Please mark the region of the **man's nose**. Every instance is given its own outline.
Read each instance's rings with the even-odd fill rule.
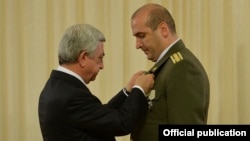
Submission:
[[[140,39],[137,38],[136,41],[136,49],[140,49],[142,46],[143,45]]]

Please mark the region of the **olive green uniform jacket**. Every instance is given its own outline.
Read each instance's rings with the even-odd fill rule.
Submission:
[[[186,48],[182,40],[178,40],[163,57],[160,61],[158,61],[150,71],[155,74],[155,83],[154,90],[152,90],[149,99],[152,99],[148,102],[153,106],[150,106],[148,111],[146,117],[140,121],[135,129],[131,134],[131,140],[136,141],[158,141],[158,126],[165,124],[206,124],[207,122],[208,111],[210,90],[208,77],[202,65],[195,55]]]

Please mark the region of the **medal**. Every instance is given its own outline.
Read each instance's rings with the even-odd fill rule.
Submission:
[[[148,109],[151,110],[152,110],[153,106],[153,104],[151,100],[148,100]]]
[[[155,97],[155,90],[151,90],[149,95],[148,98],[148,109],[151,110],[153,109],[153,101],[152,101]]]

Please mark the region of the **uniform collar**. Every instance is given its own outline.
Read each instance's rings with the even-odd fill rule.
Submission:
[[[162,52],[157,60],[158,63],[159,61],[168,51],[174,44],[180,40],[180,38],[179,38],[176,40],[166,48],[162,51],[164,52]]]

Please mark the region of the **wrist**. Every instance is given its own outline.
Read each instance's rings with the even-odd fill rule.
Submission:
[[[128,96],[130,94],[130,90],[129,92],[126,88],[123,88],[123,92],[126,93],[124,94]]]
[[[129,95],[130,93],[130,91],[126,88],[123,89],[124,93]]]

